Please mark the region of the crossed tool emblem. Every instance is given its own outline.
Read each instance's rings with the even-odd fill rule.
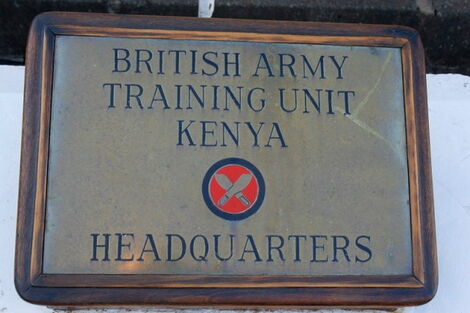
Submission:
[[[225,194],[219,199],[218,204],[219,206],[223,206],[226,202],[234,196],[240,200],[245,206],[251,205],[247,198],[243,195],[242,191],[247,187],[250,182],[252,178],[252,174],[243,174],[237,179],[235,183],[232,183],[228,177],[223,174],[215,174],[215,178],[218,183],[221,187],[225,189]]]

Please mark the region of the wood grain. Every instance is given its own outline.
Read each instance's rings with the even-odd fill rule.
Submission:
[[[18,292],[26,301],[50,305],[158,305],[286,307],[338,306],[383,307],[419,304],[430,300],[437,290],[437,269],[427,111],[423,48],[418,35],[414,30],[405,27],[389,26],[215,19],[203,20],[192,18],[181,18],[70,13],[47,13],[36,17],[30,32],[27,49],[24,110],[15,270],[15,281]],[[133,38],[155,38],[300,43],[390,47],[401,48],[402,56],[410,195],[413,268],[413,276],[261,276],[145,275],[47,275],[42,273],[42,261],[45,217],[48,155],[54,45],[55,36],[109,36]]]

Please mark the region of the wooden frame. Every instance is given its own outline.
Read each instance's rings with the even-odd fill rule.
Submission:
[[[346,306],[379,307],[420,304],[430,300],[437,290],[437,271],[428,126],[423,49],[418,34],[412,29],[394,26],[360,25],[215,19],[209,21],[192,18],[155,17],[68,13],[47,13],[36,17],[30,32],[27,51],[22,151],[19,197],[15,281],[18,292],[25,300],[35,303],[53,305],[162,305],[245,306],[294,306],[299,307],[322,306]],[[42,274],[42,264],[49,137],[54,45],[56,36],[108,36],[119,37],[275,42],[391,47],[401,48],[404,89],[411,211],[413,275],[387,276],[218,276],[188,275],[60,275]]]

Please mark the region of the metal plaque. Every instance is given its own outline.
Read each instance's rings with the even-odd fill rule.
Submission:
[[[433,232],[422,229],[432,224],[432,202],[428,171],[426,115],[418,121],[416,111],[426,110],[420,59],[414,54],[423,52],[414,32],[406,29],[330,26],[322,29],[320,24],[295,24],[283,29],[283,24],[259,22],[259,29],[244,30],[242,22],[207,24],[203,21],[174,19],[176,27],[168,26],[169,19],[129,17],[127,23],[111,17],[84,15],[92,25],[80,22],[79,14],[56,14],[43,15],[36,24],[37,39],[46,49],[42,51],[30,45],[29,52],[41,64],[40,81],[27,81],[25,118],[37,122],[35,146],[23,146],[23,172],[27,164],[38,169],[22,180],[22,188],[34,188],[28,201],[36,208],[31,218],[33,230],[30,249],[20,249],[30,265],[26,266],[40,295],[52,287],[83,292],[85,303],[132,303],[108,296],[98,298],[85,288],[133,288],[140,291],[140,303],[164,304],[158,297],[150,301],[143,290],[164,296],[162,289],[177,293],[179,289],[211,291],[204,288],[249,288],[271,294],[273,300],[265,300],[267,305],[276,304],[274,289],[298,287],[298,294],[286,298],[286,305],[298,304],[301,294],[334,286],[352,304],[351,291],[363,295],[375,288],[411,289],[412,303],[424,302],[432,294],[427,286],[435,285],[432,273],[423,271],[433,265]],[[222,297],[221,304],[256,304],[256,298],[241,296],[241,303],[228,295]],[[308,305],[328,304],[319,297],[308,296]],[[20,191],[20,217],[23,202],[27,190]],[[41,109],[29,108],[33,97]],[[30,85],[40,84],[37,95]],[[19,233],[26,228],[19,219]],[[74,303],[71,295],[65,302]]]

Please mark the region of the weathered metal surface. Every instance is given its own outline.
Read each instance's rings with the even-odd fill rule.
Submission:
[[[409,195],[401,56],[400,48],[213,41],[79,37],[57,37],[56,42],[52,102],[44,258],[44,273],[230,274],[295,275],[395,275],[412,273]],[[265,181],[265,198],[254,215],[238,221],[226,220],[210,211],[201,192],[204,177],[211,166],[225,158],[238,158],[248,161],[258,169]],[[182,251],[180,238],[169,234],[182,236],[186,244],[184,256],[177,260]],[[92,245],[105,243],[109,240],[109,248]],[[204,99],[203,109],[195,94]],[[240,109],[235,101],[241,93]],[[172,255],[167,252],[170,238]],[[229,243],[233,234],[233,250]]]

